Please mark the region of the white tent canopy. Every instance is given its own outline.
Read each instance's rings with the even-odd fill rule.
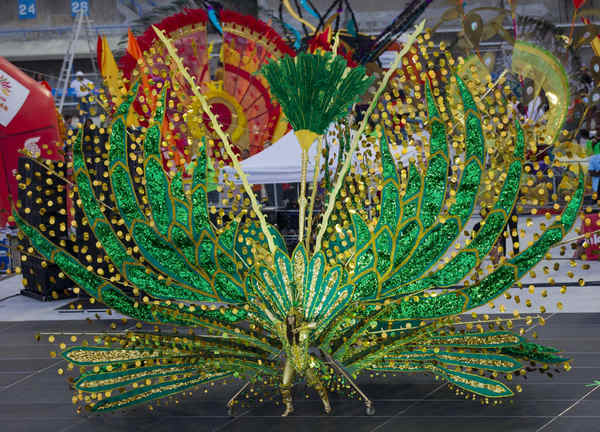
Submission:
[[[294,133],[290,131],[276,142],[262,151],[244,160],[240,164],[247,176],[250,184],[298,183],[301,179],[301,148]],[[307,175],[307,181],[311,182],[314,175],[314,168],[317,145],[313,144],[309,151],[309,155]],[[417,148],[410,146],[405,154],[396,155],[397,161],[407,167],[409,159],[417,157]],[[337,160],[337,154],[339,145],[336,139],[327,134],[326,138],[330,147],[330,159]],[[358,172],[360,169],[357,154],[370,154],[372,159],[373,152],[365,152],[366,140],[361,140],[358,150],[353,156],[353,162],[357,167]],[[222,169],[221,175],[227,173],[230,180],[239,185],[240,181],[235,177],[235,171],[232,167],[228,166]]]
[[[246,174],[250,184],[261,184],[290,183],[299,182],[301,177],[301,148],[293,132],[294,131],[290,131],[275,143],[256,154],[244,160],[240,164],[242,169]],[[309,149],[308,177],[312,179],[316,150],[316,144]],[[235,183],[239,183],[239,179],[235,178],[235,171],[233,167],[227,166],[223,170]]]

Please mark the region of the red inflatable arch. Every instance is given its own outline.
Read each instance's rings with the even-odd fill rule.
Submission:
[[[61,153],[57,151],[59,136],[58,121],[53,96],[48,88],[30,77],[4,58],[0,56],[0,227],[6,226],[10,210],[9,194],[15,200],[17,196],[17,185],[15,174],[18,165],[19,151],[25,147],[33,153],[37,153],[43,158],[56,160],[62,158]]]

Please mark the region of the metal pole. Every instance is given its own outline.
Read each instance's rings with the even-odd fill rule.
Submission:
[[[251,383],[250,381],[247,381],[230,399],[226,404],[227,408],[231,410],[235,401]]]
[[[367,408],[367,414],[371,415],[369,411],[373,411],[373,403],[361,390],[346,371],[336,362],[330,354],[325,351],[321,349],[321,351],[330,364],[344,377],[357,392],[363,399]]]

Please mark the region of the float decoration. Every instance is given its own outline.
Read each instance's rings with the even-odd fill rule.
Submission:
[[[423,87],[415,87],[429,137],[426,164],[421,172],[414,163],[402,171],[397,166],[384,135],[374,130],[380,175],[373,178],[381,194],[380,205],[372,207],[363,197],[365,188],[354,188],[352,161],[369,121],[392,75],[424,28],[424,22],[407,39],[406,44],[384,76],[361,122],[347,136],[347,151],[337,170],[320,216],[307,222],[315,227],[316,236],[300,236],[297,246],[289,252],[279,231],[267,221],[239,163],[233,144],[194,76],[177,49],[176,41],[161,29],[153,28],[161,44],[162,60],[178,75],[178,87],[162,84],[148,126],[137,135],[127,132],[126,117],[141,88],[136,81],[111,119],[107,156],[109,191],[101,200],[92,187],[105,180],[94,177],[82,152],[87,130],[81,129],[73,139],[73,168],[79,201],[88,225],[110,260],[108,273],[73,254],[42,228],[28,224],[16,208],[13,217],[41,256],[57,265],[89,295],[126,316],[157,328],[102,335],[91,344],[68,347],[61,355],[82,372],[74,379],[75,399],[96,413],[119,409],[172,396],[207,383],[239,378],[247,382],[227,404],[232,410],[241,391],[257,381],[280,391],[287,415],[294,411],[291,388],[302,377],[319,393],[326,414],[331,411],[328,393],[340,382],[349,385],[365,401],[367,415],[374,414],[373,403],[354,381],[360,372],[427,373],[450,383],[460,392],[485,399],[513,396],[512,380],[529,362],[569,366],[554,348],[533,343],[510,329],[519,316],[499,322],[497,330],[462,321],[461,315],[494,300],[519,281],[566,235],[576,220],[583,197],[583,175],[560,215],[522,252],[505,260],[474,284],[462,281],[481,263],[503,231],[519,194],[526,145],[520,123],[514,119],[505,127],[513,136],[511,160],[492,210],[473,239],[458,246],[454,254],[445,256],[470,220],[483,179],[486,150],[482,116],[472,93],[457,74],[439,74],[447,82],[455,82],[460,94],[463,117],[464,152],[461,163],[450,157],[450,139],[456,135],[448,129],[444,90],[434,71],[422,71]],[[361,68],[349,69],[344,58],[330,54],[302,54],[297,58],[272,59],[262,70],[285,115],[294,127],[322,134],[327,122],[343,119],[351,125],[349,108],[369,80]],[[202,111],[186,117],[186,124],[208,121],[241,180],[247,202],[229,222],[215,225],[207,201],[207,144],[200,142],[190,189],[183,188],[181,175],[169,176],[161,161],[164,119],[170,108],[176,115],[178,92],[188,93]],[[295,67],[304,65],[324,75],[315,81],[277,82],[280,78],[297,77]],[[301,103],[311,122],[305,122],[291,101],[301,91],[315,98]],[[162,325],[172,325],[184,332],[160,332]],[[461,174],[452,180],[454,165],[459,163]],[[300,228],[307,223],[301,210]]]

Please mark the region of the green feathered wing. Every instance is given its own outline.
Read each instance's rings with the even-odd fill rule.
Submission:
[[[79,201],[87,222],[109,258],[114,270],[113,277],[105,277],[79,261],[74,254],[49,240],[39,229],[30,225],[16,212],[14,216],[18,225],[43,257],[54,263],[86,293],[119,312],[142,322],[200,328],[220,334],[219,339],[193,335],[183,339],[135,331],[126,336],[114,336],[107,345],[70,348],[62,354],[64,358],[83,367],[98,366],[100,371],[87,371],[75,381],[76,388],[90,392],[109,391],[148,379],[152,382],[103,399],[91,409],[99,411],[112,410],[175,394],[200,384],[246,374],[276,375],[274,364],[264,361],[280,351],[279,342],[236,325],[249,317],[244,282],[250,266],[242,258],[246,247],[266,247],[266,243],[256,232],[256,225],[232,222],[219,234],[211,224],[207,207],[207,160],[205,148],[201,148],[189,193],[184,193],[180,175],[170,179],[163,169],[159,151],[165,98],[163,94],[153,122],[148,128],[143,139],[144,156],[137,163],[145,182],[135,182],[130,153],[135,140],[125,126],[125,117],[137,91],[137,84],[118,109],[109,136],[109,176],[113,195],[111,203],[101,202],[94,194],[93,177],[86,165],[83,152],[84,130],[80,130],[73,144],[73,166]],[[284,248],[284,241],[275,228],[271,228],[277,245]],[[123,279],[131,290],[124,290]]]
[[[485,151],[480,115],[471,95],[462,81],[456,77],[465,110],[466,156],[454,203],[449,208],[444,218],[439,217],[446,195],[449,165],[446,132],[428,85],[426,91],[430,133],[430,156],[426,172],[421,176],[412,164],[409,169],[407,184],[401,197],[397,171],[385,138],[380,139],[380,149],[383,172],[381,213],[373,230],[356,212],[352,216],[354,243],[354,272],[349,278],[354,287],[353,297],[360,307],[350,308],[329,326],[319,339],[320,346],[353,373],[363,370],[402,372],[429,372],[467,391],[486,397],[503,397],[513,395],[512,390],[499,380],[481,375],[457,371],[457,367],[478,369],[483,372],[511,374],[521,368],[523,361],[558,363],[568,360],[555,354],[555,349],[528,343],[521,337],[508,332],[489,332],[444,336],[444,319],[461,314],[491,301],[516,283],[524,274],[541,260],[552,246],[562,239],[575,222],[583,197],[583,173],[579,178],[579,186],[556,223],[547,228],[537,241],[523,252],[509,259],[477,284],[436,295],[426,294],[429,288],[454,286],[472,271],[489,252],[503,231],[518,195],[524,156],[524,140],[522,128],[515,120],[516,135],[513,158],[495,204],[472,241],[436,270],[431,271],[459,235],[472,213],[484,167]],[[375,344],[365,344],[360,342],[383,333],[387,336]],[[435,351],[424,347],[438,346]],[[463,344],[456,344],[462,338]]]
[[[428,84],[425,90],[431,153],[423,175],[411,163],[404,189],[386,139],[379,140],[382,167],[380,216],[370,224],[357,213],[340,205],[351,219],[352,241],[333,241],[311,257],[302,244],[289,253],[276,227],[268,226],[276,247],[272,254],[256,220],[237,218],[221,229],[213,227],[207,205],[208,161],[205,146],[201,146],[189,189],[185,189],[181,175],[170,177],[163,168],[161,154],[161,130],[167,98],[163,91],[154,118],[142,135],[127,128],[125,119],[138,90],[136,84],[113,118],[107,160],[110,194],[102,200],[93,192],[96,179],[85,158],[85,130],[80,130],[73,144],[73,169],[79,205],[91,230],[110,261],[109,275],[79,260],[75,253],[55,243],[15,212],[16,223],[42,256],[55,264],[86,293],[125,315],[146,323],[172,325],[192,330],[182,334],[133,331],[126,334],[107,335],[95,345],[70,347],[61,355],[83,371],[73,384],[77,390],[106,395],[92,405],[94,411],[109,411],[173,395],[199,385],[233,377],[271,377],[276,383],[283,372],[278,357],[283,347],[279,326],[294,309],[313,327],[309,340],[353,374],[363,371],[428,372],[464,390],[486,397],[507,397],[514,392],[497,376],[516,373],[527,362],[559,363],[565,361],[554,349],[527,342],[524,338],[509,331],[450,332],[451,318],[493,300],[513,285],[565,236],[575,222],[583,196],[583,179],[560,217],[528,249],[509,259],[476,284],[430,296],[429,289],[458,285],[487,255],[503,231],[517,198],[524,158],[524,141],[522,127],[515,121],[514,153],[498,198],[475,237],[442,265],[437,265],[471,218],[483,173],[486,155],[480,112],[465,85],[457,78],[464,109],[466,141],[465,160],[452,205],[446,206],[450,163],[447,130]],[[345,115],[352,102],[371,83],[362,70],[346,72],[346,63],[335,56],[302,54],[295,60],[286,57],[262,70],[294,128],[308,128],[322,134],[330,122]],[[352,250],[351,260],[329,259],[341,251]],[[315,93],[305,95],[296,91],[305,87]],[[297,88],[288,78],[297,77]],[[142,156],[134,156],[141,146]]]

